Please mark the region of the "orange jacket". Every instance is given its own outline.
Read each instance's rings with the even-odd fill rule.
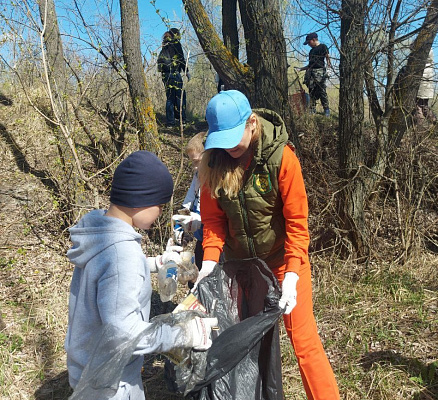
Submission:
[[[285,263],[287,272],[294,272],[298,274],[302,264],[308,263],[308,249],[309,243],[308,224],[307,220],[308,214],[308,208],[307,199],[304,182],[299,161],[292,149],[288,146],[284,146],[282,161],[278,177],[278,183],[283,203],[283,213],[286,225],[285,250]],[[220,207],[216,199],[212,198],[207,190],[204,187],[201,193],[201,214],[204,227],[204,237],[203,241],[204,255],[204,260],[209,260],[218,261],[226,238],[227,230],[227,217],[224,211]]]

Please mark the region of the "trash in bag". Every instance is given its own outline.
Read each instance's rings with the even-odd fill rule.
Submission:
[[[134,351],[138,354],[148,353],[147,348],[156,348],[157,332],[159,328],[164,325],[183,329],[172,329],[173,348],[166,355],[180,363],[185,363],[197,353],[186,345],[191,342],[185,327],[189,321],[197,316],[205,318],[206,313],[199,311],[183,311],[176,314],[162,314],[151,319],[149,323],[143,322],[127,331],[111,324],[105,324],[90,343],[88,350],[90,355],[90,359],[82,372],[81,377],[74,391],[68,400],[83,400],[112,398],[116,393],[125,367],[132,359]],[[138,347],[141,343],[140,351]]]
[[[280,345],[278,320],[284,311],[278,305],[281,293],[278,283],[272,272],[262,260],[254,258],[242,260],[231,260],[217,265],[211,274],[198,284],[195,294],[211,316],[218,318],[219,331],[212,331],[213,344],[207,352],[191,352],[191,357],[176,366],[177,383],[179,387],[185,387],[185,394],[197,400],[283,400]]]

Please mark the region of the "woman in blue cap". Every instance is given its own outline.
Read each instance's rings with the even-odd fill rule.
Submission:
[[[319,338],[313,312],[311,280],[311,270],[308,255],[309,236],[307,219],[308,215],[307,198],[300,165],[292,146],[288,141],[288,135],[283,121],[277,113],[264,109],[252,110],[246,96],[237,90],[222,91],[211,99],[207,106],[206,117],[209,128],[199,172],[202,186],[201,197],[201,214],[204,225],[204,259],[198,281],[210,273],[223,253],[226,260],[258,257],[264,260],[283,286],[280,306],[284,308],[284,320],[286,329],[296,354],[305,390],[309,399],[339,399],[339,393],[334,375]]]

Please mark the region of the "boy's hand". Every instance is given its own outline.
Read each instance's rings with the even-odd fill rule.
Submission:
[[[157,256],[156,259],[157,270],[159,269],[165,264],[170,261],[174,261],[179,266],[182,262],[181,256],[180,256],[179,252],[183,251],[183,247],[175,245],[173,239],[171,238],[170,237],[167,243],[165,252],[160,256]]]
[[[173,238],[169,238],[167,243],[166,246],[165,252],[178,252],[178,253],[184,250],[182,246],[178,245],[174,242]]]
[[[189,232],[194,232],[201,228],[201,216],[197,213],[191,212],[190,215],[185,215],[177,214],[173,216],[172,217],[172,218],[175,222],[176,223],[180,224],[184,230],[184,231]]]
[[[164,264],[171,260],[173,260],[178,266],[183,262],[179,253],[183,250],[183,247],[175,245],[173,239],[170,238],[167,243],[166,247],[166,251],[161,255],[153,257],[147,257],[146,262],[149,269],[151,273],[158,273],[159,269],[163,267]]]
[[[196,350],[206,350],[211,347],[212,341],[210,337],[211,331],[213,327],[217,327],[218,323],[217,318],[205,318],[195,317],[194,319],[190,320],[184,328],[188,337],[188,345]]]

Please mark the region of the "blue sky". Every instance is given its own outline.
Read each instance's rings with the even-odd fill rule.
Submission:
[[[182,0],[155,0],[154,2],[150,0],[138,0],[140,21],[143,41],[146,43],[159,45],[162,35],[169,27],[164,24],[162,17],[170,22],[170,27],[175,27],[188,26],[191,30],[191,26],[185,13],[183,7]],[[303,45],[305,34],[314,31],[318,31],[320,41],[328,45],[330,49],[330,53],[336,57],[337,52],[332,39],[326,30],[320,30],[324,21],[316,21],[306,17],[304,13],[297,9],[294,18],[294,25],[295,23],[294,33],[299,32],[300,37],[289,38],[292,40],[291,45],[294,54],[300,53],[302,57],[306,58],[309,48]],[[336,35],[338,26],[332,34]],[[437,50],[434,58],[438,57]],[[158,15],[156,9],[160,11]],[[155,6],[150,3],[155,3]]]
[[[184,9],[182,0],[138,0],[143,53],[148,60],[152,53],[159,50],[163,33],[171,27],[183,28],[187,30],[182,39],[183,45],[187,48],[187,43],[196,44],[197,40]],[[328,46],[334,62],[336,65],[337,52],[333,41],[338,39],[339,26],[332,25],[334,37],[331,37],[327,29],[321,29],[325,24],[326,17],[323,13],[312,19],[302,10],[293,7],[288,11],[290,18],[285,24],[285,33],[287,38],[290,54],[298,58],[300,64],[306,62],[309,48],[303,45],[305,34],[317,30],[321,41]],[[105,27],[106,20],[102,23],[101,18],[96,15],[101,11],[104,16],[108,5],[113,10],[113,18],[118,19],[120,14],[118,8],[119,0],[111,0],[107,2],[102,0],[77,0],[77,4],[81,7],[88,24]],[[70,23],[74,18],[74,12],[71,0],[58,0],[57,5],[57,11],[60,18],[61,30],[70,31],[75,35],[74,26]],[[215,18],[220,19],[220,12],[217,12]],[[438,56],[438,51],[435,51],[435,60]],[[64,40],[70,40],[67,36]]]
[[[157,0],[154,2],[150,0],[138,0],[140,22],[143,42],[153,46],[154,44],[159,46],[162,34],[170,27],[175,27],[179,28],[184,27],[191,30],[191,25],[186,14],[181,0]],[[314,21],[313,23],[301,15],[297,20],[298,31],[303,35],[313,30],[321,29]],[[295,37],[296,42],[293,47],[301,52],[306,58],[309,48],[303,45],[304,39]],[[329,36],[323,31],[318,32],[322,42],[330,43]],[[163,19],[169,24],[167,27]],[[183,44],[187,37],[183,37]],[[194,32],[191,36],[195,37]],[[150,56],[146,54],[147,59]]]
[[[138,0],[141,30],[144,40],[148,40],[148,38],[161,39],[162,35],[168,28],[162,19],[168,20],[170,27],[180,27],[183,20],[187,21],[187,17],[183,9],[183,5],[181,0],[155,0],[155,7],[152,5],[150,0]],[[159,9],[159,14],[155,11]]]
[[[158,48],[161,42],[161,36],[170,27],[174,26],[178,28],[185,27],[190,30],[192,29],[181,0],[155,0],[155,8],[152,4],[152,0],[138,0],[140,21],[143,43],[147,44],[150,50]],[[295,14],[291,17],[293,21],[293,32],[299,36],[288,37],[289,42],[288,51],[291,51],[294,56],[300,59],[300,62],[306,62],[310,48],[303,45],[305,35],[310,32],[314,31],[318,31],[320,41],[328,45],[330,49],[330,53],[334,56],[334,63],[336,64],[337,51],[328,32],[322,28],[321,23],[306,17],[302,11],[294,9]],[[170,25],[167,27],[162,18],[167,19]],[[184,46],[184,41],[188,39],[186,34],[182,40]],[[190,35],[196,40],[194,32]],[[149,58],[150,54],[146,54],[146,58]],[[287,28],[284,33],[288,34]],[[155,11],[159,9],[159,14]]]

